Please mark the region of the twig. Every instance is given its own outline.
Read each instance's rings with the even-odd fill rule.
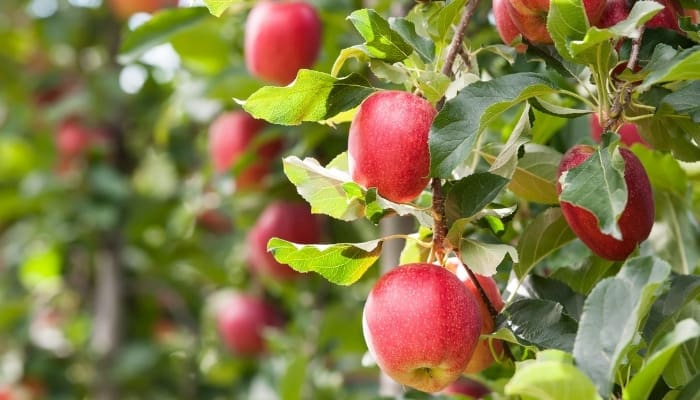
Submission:
[[[630,57],[627,64],[627,69],[633,72],[636,67],[638,60],[641,43],[645,28],[643,25],[640,29],[639,36],[633,40],[632,44]]]
[[[471,18],[475,12],[478,5],[479,0],[469,0],[465,11],[454,34],[451,42],[449,46],[448,54],[442,69],[441,72],[448,77],[452,77],[452,67],[461,47],[464,38],[464,34]]]

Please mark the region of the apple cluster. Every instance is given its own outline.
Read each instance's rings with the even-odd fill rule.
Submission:
[[[378,280],[369,294],[363,310],[363,334],[370,353],[379,366],[386,374],[399,383],[426,392],[438,392],[452,386],[464,373],[478,373],[491,365],[495,360],[489,339],[480,339],[480,334],[491,334],[494,329],[494,321],[480,292],[457,259],[449,259],[445,267],[424,263],[406,264],[393,269]],[[494,280],[489,277],[477,276],[479,283],[493,307],[498,311],[502,310],[503,302]],[[502,350],[502,343],[495,341],[493,348],[499,357]]]

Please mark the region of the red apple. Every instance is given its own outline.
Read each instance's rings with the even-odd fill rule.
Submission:
[[[468,396],[476,400],[481,399],[491,393],[491,390],[483,384],[472,379],[462,377],[451,384],[441,392],[442,394]]]
[[[251,74],[269,82],[285,85],[293,81],[299,69],[312,67],[320,50],[322,25],[316,9],[311,5],[302,1],[291,0],[278,2],[268,1],[259,2],[251,11],[246,20],[244,48],[244,54],[247,68]]]
[[[197,225],[212,233],[219,234],[227,234],[231,233],[233,228],[232,223],[229,217],[221,211],[214,209],[206,209],[197,215],[196,219]]]
[[[463,281],[470,292],[478,302],[482,318],[481,334],[490,334],[494,332],[495,324],[491,316],[488,305],[483,300],[480,292],[467,272],[457,258],[451,258],[447,260],[446,267],[455,274],[462,281]],[[478,373],[492,365],[495,361],[494,354],[502,354],[503,350],[503,343],[499,340],[480,339],[474,352],[469,362],[464,371],[465,374]],[[484,291],[494,309],[499,312],[503,309],[504,305],[498,286],[493,278],[486,276],[475,274],[480,285]]]
[[[258,297],[244,294],[232,294],[226,301],[222,303],[216,315],[217,329],[222,341],[230,351],[238,355],[253,356],[263,353],[266,348],[263,332],[267,328],[282,327],[282,319],[276,309]]]
[[[300,274],[292,269],[287,265],[279,263],[275,260],[272,254],[267,251],[267,243],[271,238],[276,237],[296,243],[305,244],[311,244],[320,242],[320,228],[317,220],[306,203],[277,201],[271,204],[266,208],[248,234],[248,261],[250,266],[255,272],[275,278],[284,280],[297,278]]]
[[[504,44],[510,45],[520,33],[519,29],[515,25],[507,9],[507,4],[508,0],[493,0],[492,5],[496,28],[500,37]]]
[[[460,280],[445,268],[431,264],[419,264],[401,265],[381,277],[370,292],[363,311],[363,334],[370,353],[384,372],[398,383],[426,392],[440,391],[459,378],[474,352],[482,323],[478,303]]]
[[[602,14],[598,22],[594,24],[596,26],[600,28],[608,28],[617,24],[627,18],[631,9],[631,5],[628,0],[607,0]]]
[[[552,39],[546,27],[547,17],[550,6],[550,0],[507,0],[506,2],[508,11],[514,24],[526,39],[535,44],[553,44]],[[605,5],[606,0],[583,0],[583,4],[588,20],[589,24],[594,25],[599,21]]]
[[[380,91],[369,96],[363,101],[350,126],[348,142],[349,169],[354,181],[367,188],[377,188],[378,193],[386,199],[396,202],[410,202],[421,193],[429,181],[430,158],[428,144],[428,135],[436,111],[429,102],[413,94],[402,91]]]
[[[638,143],[642,144],[648,147],[648,145],[641,137],[635,124],[631,123],[624,123],[619,129],[617,133],[620,135],[620,141],[625,145],[631,147],[633,144]],[[591,132],[591,136],[596,142],[600,142],[603,131],[603,128],[600,123],[597,115],[592,114],[590,120]]]
[[[61,159],[73,159],[83,154],[86,149],[91,145],[91,131],[84,126],[80,121],[74,118],[69,118],[61,123],[55,137],[55,143],[58,154]]]
[[[259,186],[263,178],[268,174],[274,158],[280,152],[282,145],[281,140],[271,140],[263,144],[256,143],[259,134],[265,125],[263,121],[255,119],[243,111],[234,111],[220,115],[209,127],[209,154],[216,171],[222,173],[234,166],[246,153],[253,152],[253,158],[238,174],[236,178],[237,187],[241,189],[247,189]]]
[[[560,202],[563,215],[573,231],[594,253],[603,258],[615,261],[625,260],[639,244],[649,236],[654,220],[654,205],[653,196],[649,179],[640,161],[632,152],[625,148],[618,148],[625,163],[624,178],[627,186],[628,194],[627,203],[618,221],[619,226],[622,236],[622,241],[600,231],[596,217],[589,211],[564,201]],[[567,151],[560,162],[558,173],[558,178],[565,172],[579,165],[591,156],[595,150],[592,146],[582,145],[577,145]],[[557,181],[557,192],[561,193],[561,184]]]
[[[177,6],[179,0],[109,0],[109,5],[115,15],[120,19],[125,19],[138,12],[152,13],[164,7]]]
[[[665,28],[680,31],[678,23],[679,16],[683,14],[683,9],[679,1],[675,0],[655,0],[665,7],[644,25],[649,28]]]

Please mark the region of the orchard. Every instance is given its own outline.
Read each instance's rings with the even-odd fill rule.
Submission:
[[[254,400],[395,399],[594,400],[698,400],[700,384],[700,3],[692,0],[2,0],[0,10],[0,400],[53,399],[249,399]]]

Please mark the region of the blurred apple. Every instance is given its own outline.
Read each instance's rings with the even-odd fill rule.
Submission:
[[[321,234],[317,218],[311,213],[308,204],[301,202],[278,201],[269,205],[262,213],[256,223],[248,233],[248,262],[253,271],[260,274],[284,280],[296,278],[301,275],[288,266],[277,262],[271,253],[267,252],[267,243],[271,238],[276,237],[296,243],[305,244],[319,243]]]
[[[252,295],[236,293],[231,295],[228,299],[220,304],[216,317],[217,329],[222,341],[229,350],[236,354],[247,356],[253,356],[261,354],[266,350],[266,346],[263,334],[265,329],[282,327],[282,318],[275,308],[260,298]]]
[[[507,0],[506,3],[508,11],[514,24],[526,39],[535,44],[552,44],[553,41],[547,29],[547,18],[550,7],[550,0]],[[583,0],[583,4],[587,18],[591,25],[595,25],[600,18],[607,0]]]
[[[133,14],[140,12],[152,13],[162,8],[168,7],[177,6],[179,0],[108,0],[108,3],[111,9],[119,19],[127,19]]]
[[[483,384],[477,381],[465,377],[461,377],[456,381],[451,384],[441,392],[441,394],[467,396],[470,398],[477,400],[481,399],[491,393],[491,390]]]

